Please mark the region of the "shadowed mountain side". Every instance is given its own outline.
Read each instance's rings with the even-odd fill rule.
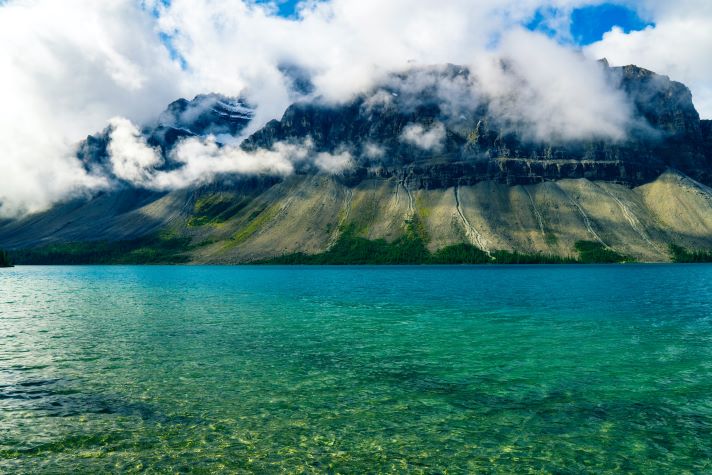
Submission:
[[[84,203],[78,201],[0,228],[0,247],[10,249],[37,248],[47,244],[128,240],[161,233],[187,240],[183,255],[187,262],[224,264],[252,262],[296,253],[317,254],[329,250],[346,230],[361,238],[391,242],[410,234],[420,239],[431,253],[463,242],[487,252],[507,251],[575,258],[577,242],[588,241],[643,262],[670,261],[669,244],[675,244],[691,250],[712,250],[712,190],[679,173],[670,170],[651,183],[636,188],[581,179],[512,186],[492,181],[440,189],[412,189],[396,179],[367,179],[352,187],[327,175],[294,176],[270,186],[213,188],[164,194],[144,194],[133,203],[124,193],[106,194]]]
[[[114,241],[136,239],[158,231],[174,223],[184,223],[192,208],[189,202],[189,193],[185,191],[178,191],[166,194],[130,189],[126,189],[110,193],[100,194],[91,199],[76,199],[57,206],[45,212],[32,215],[16,221],[10,221],[0,226],[0,239],[6,248],[33,248],[48,244],[65,242],[97,241],[101,240]]]

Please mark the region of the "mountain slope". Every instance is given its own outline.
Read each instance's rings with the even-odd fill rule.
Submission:
[[[578,241],[594,241],[623,255],[645,262],[669,261],[668,246],[673,243],[688,249],[712,249],[712,190],[676,172],[669,171],[652,183],[631,189],[623,185],[581,179],[512,186],[492,181],[481,182],[475,185],[437,189],[408,189],[395,179],[368,179],[353,188],[329,176],[295,176],[262,191],[179,191],[166,194],[140,207],[91,223],[74,219],[72,212],[58,211],[44,231],[45,235],[34,234],[44,224],[35,218],[0,228],[4,246],[17,249],[56,243],[82,241],[81,237],[91,235],[91,241],[133,239],[159,231],[186,238],[185,260],[194,263],[245,263],[293,253],[315,254],[328,250],[346,230],[355,230],[356,235],[371,240],[383,239],[391,243],[405,234],[414,218],[419,222],[422,238],[432,252],[460,243],[469,243],[485,251],[506,250],[532,254],[576,256],[575,246]],[[207,200],[228,213],[213,213],[202,206]],[[32,229],[33,233],[21,234],[25,229]],[[15,234],[14,241],[4,236]]]

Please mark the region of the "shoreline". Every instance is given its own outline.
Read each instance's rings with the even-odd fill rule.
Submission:
[[[659,266],[663,267],[711,265],[711,262],[693,262],[689,263],[667,262],[639,262],[609,263],[553,263],[549,264],[533,263],[505,264],[432,264],[428,263],[422,264],[361,264],[357,263],[349,264],[273,264],[238,263],[227,264],[213,263],[111,263],[47,264],[38,263],[28,264],[20,264],[0,269],[19,268],[46,267],[154,267],[189,268],[207,267],[218,268],[421,268],[425,269],[442,267],[453,268],[497,268],[520,267],[623,267],[646,266]]]
[[[327,250],[316,254],[294,253],[264,258],[215,260],[208,262],[192,254],[196,247],[187,245],[164,248],[152,246],[134,247],[122,242],[92,242],[59,244],[40,248],[8,251],[6,262],[17,265],[189,265],[242,266],[425,266],[454,265],[458,266],[569,265],[658,264],[712,263],[712,252],[699,250],[691,251],[674,244],[668,245],[669,260],[651,261],[638,260],[618,253],[611,248],[593,241],[578,241],[571,254],[564,256],[540,253],[524,253],[517,251],[495,250],[486,252],[473,245],[464,243],[447,246],[436,251],[430,251],[422,240],[415,238],[404,238],[391,242],[380,240],[374,241],[352,236],[348,233]]]

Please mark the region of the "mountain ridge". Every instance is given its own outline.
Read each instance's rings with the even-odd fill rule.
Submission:
[[[121,243],[121,250],[157,262],[218,263],[262,262],[288,255],[320,255],[350,237],[393,244],[414,231],[429,254],[464,245],[489,255],[505,253],[566,259],[577,256],[580,242],[591,242],[613,255],[646,262],[663,262],[676,258],[669,245],[696,251],[712,249],[712,135],[712,121],[700,120],[686,86],[636,66],[613,68],[601,63],[607,74],[624,91],[635,118],[624,140],[589,139],[537,141],[526,135],[524,125],[497,117],[480,97],[473,107],[460,92],[455,101],[442,99],[440,84],[473,84],[468,68],[452,65],[396,74],[350,101],[334,104],[315,99],[294,103],[283,115],[247,137],[238,148],[246,153],[273,149],[283,142],[308,147],[308,154],[347,152],[353,167],[334,175],[316,172],[309,162],[296,163],[295,175],[285,177],[257,174],[253,176],[221,175],[211,183],[168,192],[145,189],[115,177],[116,187],[87,198],[72,199],[45,212],[0,223],[0,247],[16,252],[71,245],[62,252],[103,243],[97,249],[111,249],[111,243]],[[167,170],[182,166],[171,159],[174,148],[186,138],[225,137],[217,143],[218,150],[245,131],[255,113],[247,100],[211,94],[174,101],[155,122],[140,129],[145,141],[164,157],[161,167]],[[109,147],[111,129],[87,138],[78,148],[78,156],[89,172],[112,175]]]

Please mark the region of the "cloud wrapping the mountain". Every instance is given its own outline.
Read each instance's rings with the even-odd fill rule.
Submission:
[[[537,141],[563,141],[589,139],[624,140],[629,129],[635,124],[632,108],[624,93],[612,85],[602,66],[569,49],[563,48],[545,38],[520,31],[513,31],[504,38],[498,53],[481,63],[477,71],[481,90],[489,96],[491,112],[502,119],[525,138]]]
[[[318,153],[314,159],[314,165],[322,172],[334,175],[342,174],[352,168],[354,164],[352,154],[348,151],[343,151],[333,154],[326,152]]]
[[[386,0],[337,0],[302,3],[298,22],[277,17],[268,9],[249,0],[62,0],[10,0],[0,3],[0,168],[3,176],[0,191],[0,217],[44,209],[59,200],[107,186],[107,178],[88,174],[74,156],[75,144],[88,134],[103,129],[112,117],[121,116],[141,125],[154,118],[173,99],[214,91],[231,96],[246,95],[258,110],[246,134],[281,115],[290,102],[305,94],[320,95],[333,102],[344,101],[382,80],[388,72],[423,65],[452,63],[470,66],[504,115],[514,120],[533,137],[571,139],[591,136],[618,139],[625,133],[628,113],[599,70],[567,46],[522,28],[538,12],[555,12],[547,22],[564,29],[571,7],[601,3],[594,0]],[[705,115],[712,114],[709,53],[712,12],[707,0],[644,0],[640,3],[657,27],[628,35],[615,31],[585,51],[593,58],[606,55],[615,63],[636,62],[689,82]],[[256,156],[241,156],[238,148],[219,147],[206,138],[184,145],[182,175],[151,175],[165,190],[234,169],[234,160],[245,160],[244,170],[255,166]],[[437,85],[445,103],[456,107],[464,101],[479,101],[478,95],[463,96],[457,81]],[[151,158],[139,152],[139,157],[124,156],[118,167],[135,180],[143,180],[140,164]],[[285,172],[289,164],[265,152],[270,167]],[[294,91],[295,77],[310,79],[310,87]],[[346,165],[346,156],[322,163]]]
[[[307,139],[301,143],[278,142],[270,149],[258,149],[254,151],[245,151],[237,145],[219,145],[213,135],[206,138],[190,138],[179,143],[171,155],[172,160],[179,165],[176,169],[164,171],[154,171],[152,179],[145,187],[160,190],[168,190],[184,188],[199,184],[208,183],[220,175],[233,174],[247,176],[269,175],[274,176],[288,176],[294,173],[298,167],[315,167],[318,171],[330,174],[340,174],[352,167],[352,158],[348,150],[333,154],[314,152],[312,140]]]
[[[405,127],[400,138],[402,142],[413,145],[425,151],[430,151],[436,153],[441,152],[444,146],[444,142],[446,137],[446,131],[445,127],[442,123],[438,122],[427,128],[421,124],[410,124]]]
[[[301,10],[301,20],[296,22],[272,16],[263,9],[239,0],[173,0],[169,6],[157,5],[160,12],[159,24],[163,32],[172,37],[172,45],[190,67],[186,77],[195,91],[215,90],[230,95],[245,93],[259,106],[254,122],[247,132],[256,130],[269,120],[279,116],[293,99],[289,80],[281,73],[284,64],[299,68],[311,79],[315,93],[335,102],[348,101],[355,93],[367,90],[393,70],[401,70],[413,66],[451,63],[468,65],[478,62],[501,37],[534,15],[540,7],[554,5],[567,8],[584,2],[572,0],[484,0],[476,2],[469,0],[451,0],[444,2],[425,0],[333,0],[326,2],[306,2]]]
[[[329,174],[341,174],[353,167],[353,158],[347,150],[336,153],[317,153],[310,138],[299,144],[279,142],[270,149],[258,149],[254,151],[245,151],[235,144],[225,145],[218,143],[215,136],[186,138],[171,151],[171,167],[163,170],[164,160],[159,149],[150,147],[140,133],[138,127],[126,118],[117,117],[110,120],[111,128],[108,148],[113,174],[120,180],[141,188],[159,191],[175,190],[208,183],[221,175],[262,176],[290,176],[299,167],[313,167],[321,172]]]
[[[386,150],[381,146],[377,144],[373,143],[366,143],[363,148],[363,154],[366,158],[370,159],[375,160],[383,158],[386,154]]]
[[[114,175],[120,179],[142,186],[148,184],[152,179],[150,171],[164,163],[159,149],[150,147],[142,136],[138,128],[126,118],[117,117],[110,120],[111,131],[108,151]]]
[[[235,146],[220,147],[213,136],[205,138],[190,138],[179,144],[171,156],[179,165],[177,169],[162,171],[154,171],[152,180],[146,187],[158,190],[168,190],[184,188],[196,185],[208,183],[223,174],[287,176],[294,172],[294,163],[305,160],[308,154],[308,149],[300,145],[279,143],[271,150],[260,149],[254,152],[246,152]]]

